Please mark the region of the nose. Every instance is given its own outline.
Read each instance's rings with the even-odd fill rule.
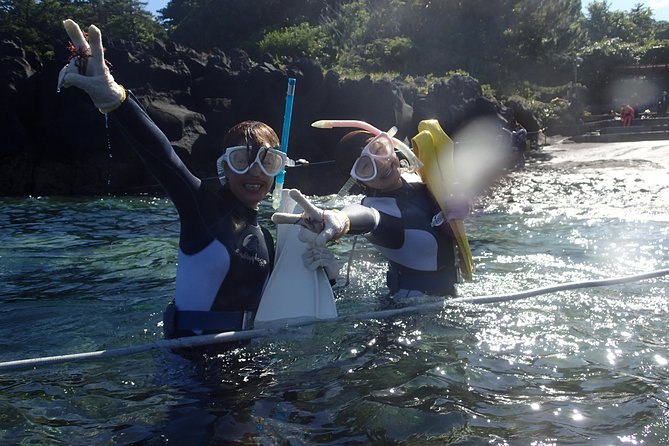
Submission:
[[[262,174],[262,170],[261,170],[259,165],[258,162],[254,162],[251,166],[249,170],[249,174],[250,174],[253,176],[259,176]]]

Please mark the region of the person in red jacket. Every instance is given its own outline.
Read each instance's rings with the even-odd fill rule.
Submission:
[[[622,124],[625,127],[630,126],[634,117],[635,113],[634,108],[627,104],[621,108],[620,113]]]

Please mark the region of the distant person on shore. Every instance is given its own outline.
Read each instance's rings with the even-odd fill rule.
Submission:
[[[275,176],[284,168],[286,156],[279,148],[280,142],[274,130],[262,122],[244,121],[232,127],[224,137],[217,166],[220,183],[213,184],[204,182],[191,173],[174,151],[168,139],[149,117],[136,98],[114,80],[104,60],[101,31],[95,25],[89,26],[87,38],[75,22],[69,19],[62,22],[77,52],[59,74],[58,88],[74,86],[85,91],[99,110],[108,115],[111,124],[118,127],[140,156],[148,169],[163,187],[178,210],[181,226],[179,244],[175,300],[167,306],[164,317],[164,335],[169,338],[252,328],[254,317],[274,263],[274,243],[271,233],[257,223],[258,205],[272,188]],[[326,263],[334,260],[329,256],[314,256]]]
[[[658,116],[664,116],[666,113],[667,109],[669,105],[669,95],[667,91],[663,91],[660,98],[658,102],[657,111]]]
[[[620,116],[622,121],[622,126],[626,127],[630,126],[633,120],[635,115],[635,111],[633,107],[628,104],[626,104],[621,108],[620,112]]]

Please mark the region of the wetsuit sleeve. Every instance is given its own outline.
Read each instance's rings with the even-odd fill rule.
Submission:
[[[396,249],[402,246],[404,242],[405,230],[405,226],[401,217],[391,215],[381,211],[373,207],[362,204],[347,206],[343,210],[351,220],[351,228],[349,232],[354,235],[365,234],[368,240],[374,244],[387,248]]]
[[[378,226],[380,219],[379,212],[373,208],[358,204],[353,204],[345,207],[341,210],[350,220],[350,228],[348,233],[354,235],[366,234],[374,231]]]
[[[185,213],[197,212],[195,196],[202,182],[190,172],[175,152],[166,136],[156,125],[137,101],[131,93],[127,100],[109,116],[113,124],[117,126],[125,138],[129,141],[144,163],[147,169],[156,179],[166,191],[169,197],[176,207],[183,221]]]

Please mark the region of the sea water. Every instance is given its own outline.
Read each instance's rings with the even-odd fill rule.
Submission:
[[[380,319],[330,323],[254,340],[251,344],[202,360],[190,360],[162,350],[102,360],[78,361],[0,374],[0,443],[41,445],[284,444],[329,444],[658,445],[669,444],[669,277],[664,277],[622,285],[572,290],[507,303],[450,305],[441,310]],[[162,311],[173,295],[179,226],[176,212],[167,198],[121,197],[1,199],[0,221],[0,361],[84,352],[145,344],[162,339]],[[504,177],[477,199],[472,217],[466,223],[476,266],[474,281],[457,286],[461,296],[511,293],[549,285],[634,274],[669,267],[669,149],[661,142],[591,147],[562,145],[544,149],[523,169]],[[347,264],[353,240],[350,236],[335,247],[343,271],[335,292],[340,315],[383,309],[385,263],[364,238],[357,238],[346,287]],[[262,203],[262,221],[269,225],[270,202]],[[336,205],[360,200],[350,196]]]

